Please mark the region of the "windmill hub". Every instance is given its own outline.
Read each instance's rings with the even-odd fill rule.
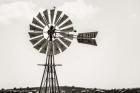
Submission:
[[[54,26],[50,26],[49,30],[47,31],[48,35],[53,35],[54,34],[56,29],[55,28]]]
[[[58,27],[56,25],[55,28],[52,24],[51,26],[47,27],[49,26],[45,26],[43,30],[43,35],[45,39],[48,39],[48,36],[52,36],[55,32],[57,29],[58,31]]]

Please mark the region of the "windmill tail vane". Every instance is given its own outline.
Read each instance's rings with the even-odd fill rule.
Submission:
[[[30,29],[30,30],[28,33],[30,37],[30,41],[33,45],[33,47],[41,53],[46,54],[46,63],[44,64],[39,64],[37,65],[44,66],[44,70],[40,86],[39,93],[60,93],[60,90],[57,76],[55,67],[57,66],[61,66],[61,64],[55,64],[54,57],[54,56],[63,52],[71,45],[73,39],[78,39],[76,40],[80,43],[97,46],[96,40],[95,39],[98,33],[96,30],[96,32],[92,32],[78,33],[78,35],[75,35],[76,32],[78,32],[74,29],[73,24],[69,17],[66,14],[59,10],[56,10],[56,8],[48,10],[49,9],[47,9],[42,12],[40,12],[36,15],[38,16],[33,17],[32,23],[29,25]]]

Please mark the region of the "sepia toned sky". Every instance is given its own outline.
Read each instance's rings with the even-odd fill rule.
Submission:
[[[32,45],[29,41],[28,30],[29,32],[29,25],[32,21],[32,17],[36,15],[40,10],[47,9],[52,9],[55,5],[57,9],[62,10],[69,16],[73,23],[75,29],[79,32],[85,32],[98,31],[97,41],[98,45],[97,47],[95,46],[80,44],[79,45],[75,39],[70,47],[65,51],[59,55],[55,56],[55,63],[64,65],[57,68],[57,72],[60,85],[62,86],[66,85],[71,86],[94,88],[94,87],[107,89],[114,88],[129,88],[140,87],[140,0],[0,0],[0,88],[28,87],[35,87],[40,85],[43,70],[44,69],[36,64],[46,63],[45,62],[46,55],[40,53],[34,49]]]

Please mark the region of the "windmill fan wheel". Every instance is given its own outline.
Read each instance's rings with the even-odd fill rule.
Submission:
[[[43,11],[38,13],[37,16],[33,17],[32,23],[30,25],[30,32],[28,32],[30,37],[30,41],[33,45],[33,47],[39,51],[41,53],[43,53],[49,55],[56,55],[66,50],[70,45],[74,37],[74,28],[72,22],[66,14],[65,14],[61,11],[54,9],[52,9],[50,10],[47,9]]]

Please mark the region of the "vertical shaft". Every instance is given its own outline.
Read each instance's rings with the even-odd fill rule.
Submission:
[[[55,86],[53,85],[53,82],[54,80],[53,80],[54,78],[53,79],[54,71],[53,71],[53,68],[56,66],[53,66],[53,64],[52,64],[52,55],[51,55],[51,85],[52,85],[52,93],[54,93],[54,88]],[[54,87],[53,87],[54,86]]]

